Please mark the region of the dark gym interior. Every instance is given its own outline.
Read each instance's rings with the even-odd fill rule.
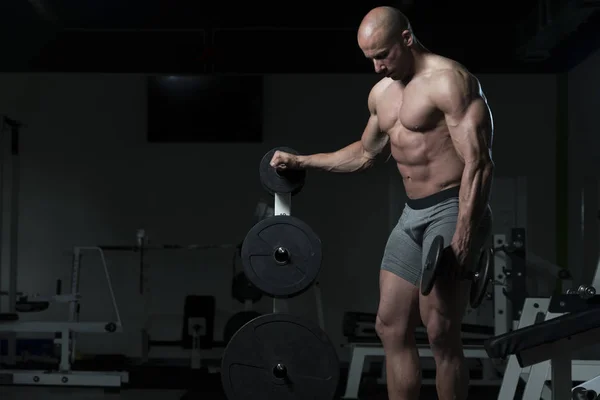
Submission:
[[[600,2],[593,0],[524,0],[517,2],[446,2],[439,0],[274,3],[236,2],[5,0],[0,3],[0,396],[4,399],[105,398],[190,399],[406,399],[392,392],[382,338],[380,273],[395,227],[404,220],[412,183],[399,160],[424,149],[429,140],[423,126],[404,127],[417,138],[398,146],[393,136],[369,167],[348,173],[335,173],[345,163],[283,172],[269,164],[277,150],[296,156],[331,154],[355,142],[368,151],[362,136],[372,115],[369,95],[383,77],[375,71],[387,62],[367,55],[360,45],[359,25],[370,10],[389,5],[406,15],[415,36],[428,51],[453,61],[476,77],[491,114],[493,172],[488,201],[494,218],[476,271],[460,278],[473,282],[461,328],[470,399],[549,399],[558,392],[597,396],[593,378],[600,375],[600,355],[594,339],[600,317],[590,314],[599,296],[600,204],[597,111],[600,101]],[[414,332],[421,382],[419,399],[437,399],[439,374],[431,327],[421,320]],[[423,256],[424,270],[420,288],[446,278],[435,270],[450,243],[434,243]],[[393,103],[397,120],[419,117],[415,109],[408,111],[410,84],[401,79],[403,100],[380,100],[379,112]],[[550,359],[554,371],[572,361],[573,375],[561,379],[544,369]],[[464,173],[460,185],[478,181]],[[414,90],[413,99],[426,98],[422,89]],[[556,332],[552,340],[540,332]]]

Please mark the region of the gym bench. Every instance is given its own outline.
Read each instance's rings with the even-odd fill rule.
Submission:
[[[572,398],[572,381],[588,381],[600,375],[600,361],[592,360],[572,360],[571,352],[599,342],[600,328],[600,296],[595,296],[589,300],[573,294],[555,296],[551,298],[530,298],[526,299],[518,328],[514,331],[490,338],[484,344],[490,358],[503,359],[509,358],[497,400],[514,400],[518,383],[522,377],[526,382],[522,400],[541,399],[564,400]],[[540,314],[544,315],[543,322],[535,322]],[[545,385],[546,381],[551,381],[552,389]]]
[[[380,342],[374,342],[370,343],[350,343],[345,346],[351,350],[351,359],[348,372],[348,379],[344,395],[343,394],[342,399],[358,399],[359,388],[367,357],[384,357],[384,350]],[[483,360],[483,375],[482,379],[472,381],[471,385],[488,386],[497,386],[502,382],[498,378],[492,365],[487,363],[490,361],[483,345],[485,338],[480,338],[464,339],[464,353],[466,358]],[[433,356],[429,345],[426,341],[420,340],[417,345],[419,358],[432,358]],[[434,380],[429,380],[423,379],[422,384],[435,384]]]

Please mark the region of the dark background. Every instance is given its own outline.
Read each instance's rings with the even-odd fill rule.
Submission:
[[[474,1],[446,2],[438,0],[399,0],[395,2],[300,2],[284,3],[222,2],[122,1],[116,0],[80,2],[65,0],[5,0],[1,6],[0,23],[5,34],[2,41],[5,51],[1,68],[6,71],[36,70],[110,72],[213,72],[256,72],[260,73],[317,72],[345,73],[368,72],[371,67],[359,51],[355,38],[356,29],[365,13],[376,5],[393,5],[402,9],[411,20],[418,37],[428,48],[464,63],[476,72],[563,72],[576,64],[598,45],[597,1],[529,0],[501,2]]]
[[[356,44],[356,30],[364,14],[376,5],[397,5],[407,14],[420,41],[431,50],[461,62],[479,78],[494,115],[496,173],[492,195],[495,233],[509,233],[512,227],[526,227],[528,252],[572,270],[577,283],[590,283],[598,262],[598,182],[600,137],[597,120],[600,98],[599,14],[593,1],[448,2],[425,0],[397,2],[278,2],[269,7],[260,2],[221,2],[129,1],[3,0],[0,7],[0,113],[23,122],[19,158],[20,168],[18,290],[30,293],[53,294],[57,278],[69,283],[72,246],[134,243],[136,229],[144,228],[154,243],[240,243],[254,222],[254,209],[259,199],[271,200],[258,181],[258,164],[263,155],[275,146],[290,146],[303,153],[334,151],[358,139],[368,118],[367,95],[378,78]],[[321,236],[324,260],[320,278],[327,331],[344,362],[349,360],[341,327],[345,311],[376,312],[378,301],[378,275],[383,247],[406,199],[401,179],[386,154],[372,170],[354,176],[309,172],[306,186],[293,200],[293,214],[304,220]],[[226,320],[245,307],[230,296],[232,253],[214,250],[189,253],[154,253],[146,258],[145,293],[139,293],[138,255],[121,253],[106,256],[126,329],[113,337],[82,335],[77,348],[83,355],[118,354],[134,359],[141,356],[141,329],[162,340],[177,340],[182,330],[183,301],[186,295],[212,295],[216,298],[215,338],[220,340]],[[232,141],[226,126],[244,114],[235,109],[211,121],[214,133],[222,126],[223,141],[216,135],[191,142],[148,143],[156,115],[149,106],[149,77],[207,74],[211,76],[254,75],[262,77],[262,115],[246,119],[261,130],[259,142]],[[81,280],[83,320],[109,319],[108,296],[98,257],[89,255]],[[548,296],[555,288],[555,281],[532,269],[529,282],[530,296]],[[315,301],[310,293],[291,302],[291,312],[315,319]],[[464,318],[468,323],[493,324],[493,304],[489,301]],[[179,359],[183,365],[190,365],[188,355],[178,349],[156,350],[151,356]],[[64,320],[65,310],[55,307],[30,317],[45,320]],[[8,263],[3,257],[0,285],[6,291]],[[265,298],[254,306],[260,312],[272,311],[272,303]],[[3,141],[4,162],[8,162],[7,144]],[[7,308],[6,297],[0,297],[3,311]],[[204,120],[193,128],[202,130]]]

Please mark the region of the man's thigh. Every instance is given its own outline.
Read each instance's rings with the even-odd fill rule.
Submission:
[[[379,323],[388,326],[393,326],[397,329],[414,331],[414,328],[419,321],[418,303],[419,299],[419,285],[421,274],[422,247],[409,234],[410,210],[405,209],[398,223],[389,236],[381,262],[380,285],[380,298],[378,310]],[[397,332],[401,336],[402,332]]]
[[[422,249],[421,244],[416,242],[413,237],[409,234],[410,230],[411,211],[405,209],[398,223],[392,231],[387,241],[381,263],[381,270],[389,272],[406,281],[417,288],[419,284],[422,272]]]

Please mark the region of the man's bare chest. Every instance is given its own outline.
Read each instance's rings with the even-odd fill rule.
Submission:
[[[382,94],[377,102],[377,112],[380,129],[385,132],[388,132],[399,129],[403,129],[414,132],[425,132],[433,129],[438,126],[444,115],[434,106],[427,93],[427,88],[422,85],[418,85],[403,87],[392,83]]]

